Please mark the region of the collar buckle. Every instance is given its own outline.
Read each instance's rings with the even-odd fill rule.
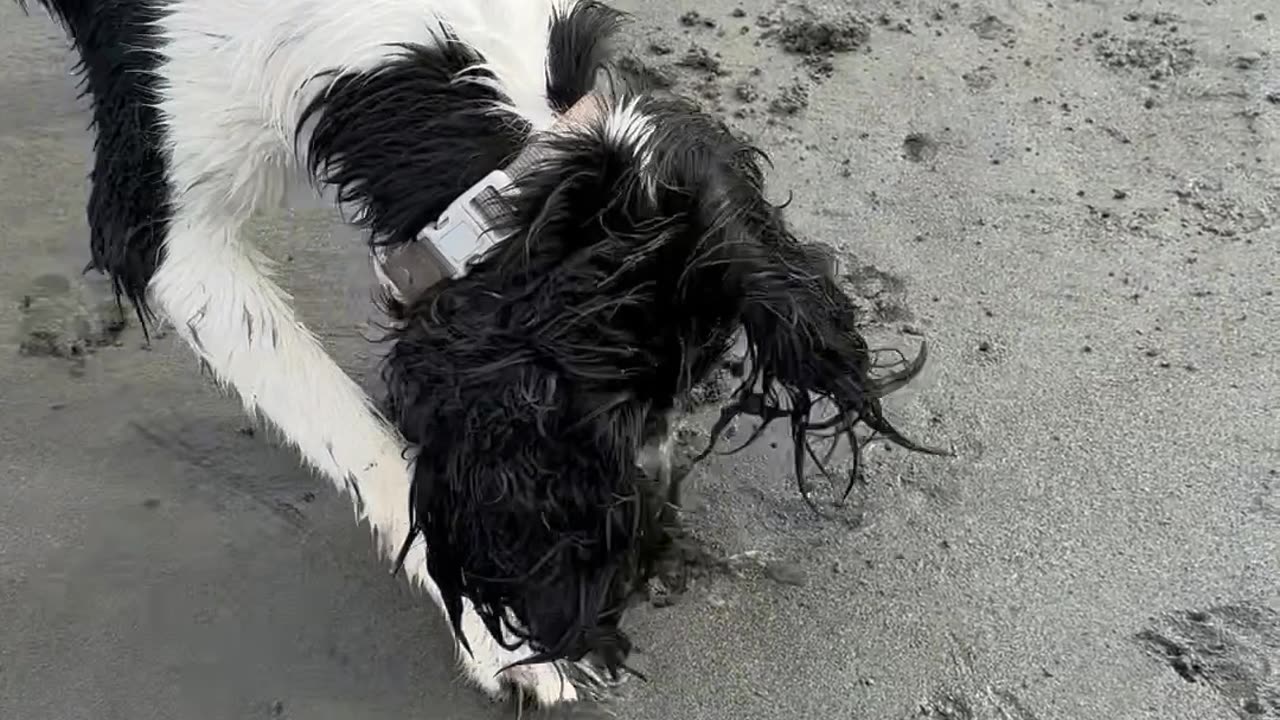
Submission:
[[[513,180],[504,170],[494,170],[465,191],[448,206],[436,221],[422,230],[418,239],[434,254],[449,277],[458,277],[465,274],[467,262],[503,240],[509,234],[490,228],[495,218],[495,213],[484,206],[496,203],[498,193],[508,188]]]

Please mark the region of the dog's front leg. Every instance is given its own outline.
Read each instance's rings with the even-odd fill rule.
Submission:
[[[408,493],[411,471],[400,436],[382,419],[363,390],[346,375],[295,315],[290,298],[268,277],[268,260],[240,240],[238,222],[219,219],[216,214],[178,210],[167,238],[165,257],[150,287],[155,301],[218,381],[235,389],[248,412],[265,417],[288,437],[308,463],[351,497],[359,519],[367,519],[385,556],[393,555],[409,532]],[[506,685],[515,684],[545,706],[576,699],[576,690],[553,665],[524,666],[503,672],[504,667],[526,656],[503,649],[489,636],[477,614],[467,607],[462,627],[474,654],[461,654],[465,675],[493,697],[505,696]],[[419,542],[407,554],[404,566],[412,581],[426,589],[439,607],[440,595],[427,573],[425,549]]]

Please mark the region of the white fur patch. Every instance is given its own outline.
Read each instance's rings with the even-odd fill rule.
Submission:
[[[346,376],[295,314],[291,298],[271,279],[270,261],[242,233],[245,222],[263,203],[279,203],[301,160],[296,153],[307,139],[293,137],[302,110],[326,85],[313,79],[322,71],[373,71],[397,52],[397,43],[431,44],[434,21],[444,21],[459,38],[480,52],[510,103],[507,108],[543,130],[556,119],[546,99],[547,31],[554,7],[570,8],[576,0],[380,0],[371,3],[336,0],[176,0],[159,27],[163,37],[160,105],[175,209],[165,258],[150,287],[156,305],[223,384],[236,391],[247,411],[259,413],[282,430],[306,461],[355,500],[359,519],[369,522],[385,555],[392,556],[410,529],[407,500],[412,467],[402,458],[404,442],[353,380]],[[475,656],[462,655],[466,677],[496,697],[503,692],[503,679],[523,689],[545,705],[577,699],[577,691],[554,665],[527,666],[500,673],[501,668],[529,656],[527,652],[509,652],[496,644],[468,604],[462,626]],[[440,594],[426,572],[426,551],[419,541],[406,556],[405,571],[439,605]]]

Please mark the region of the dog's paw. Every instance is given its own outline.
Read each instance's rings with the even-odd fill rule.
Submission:
[[[538,707],[547,708],[579,701],[578,689],[568,675],[554,664],[544,663],[543,664],[519,666],[511,668],[503,672],[502,677],[517,692],[532,700]]]
[[[580,672],[573,672],[567,663],[555,664],[549,663],[517,666],[498,671],[493,663],[479,663],[463,651],[462,656],[462,671],[466,678],[492,701],[501,702],[510,699],[514,694],[531,701],[538,707],[549,708],[559,705],[577,702],[580,698],[579,685],[590,684],[589,676]]]
[[[596,700],[604,701],[609,699],[614,691],[621,687],[631,675],[630,671],[618,673],[612,677],[603,664],[590,659],[585,659],[575,662],[565,661],[561,663],[561,670],[577,687],[580,695]]]
[[[509,686],[503,682],[501,676],[491,668],[483,665],[472,658],[463,650],[460,654],[460,668],[462,676],[491,700],[497,702],[506,699],[509,693]]]

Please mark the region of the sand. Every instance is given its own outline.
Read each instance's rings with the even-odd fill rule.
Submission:
[[[892,399],[889,412],[916,439],[956,449],[953,460],[876,449],[848,504],[816,517],[796,494],[785,443],[770,440],[694,470],[687,524],[720,561],[696,574],[688,591],[640,607],[630,622],[650,682],[631,682],[612,711],[622,718],[1031,720],[1280,718],[1280,310],[1280,10],[1267,0],[899,2],[799,4],[629,1],[631,60],[720,112],[772,156],[771,191],[801,235],[831,243],[877,341],[910,349],[930,343],[924,378]],[[84,207],[90,138],[58,30],[0,1],[0,535],[0,718],[28,720],[514,718],[456,681],[438,613],[379,564],[348,506],[265,433],[254,431],[171,337],[145,348],[135,322],[119,326],[103,279],[78,273],[88,259]],[[254,227],[309,321],[353,375],[367,379],[377,350],[367,342],[371,278],[359,237],[303,192]],[[586,707],[559,717],[600,715]]]

